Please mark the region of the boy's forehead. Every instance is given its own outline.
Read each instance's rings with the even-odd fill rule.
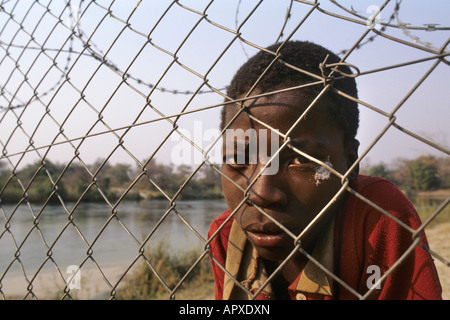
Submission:
[[[275,129],[286,132],[302,115],[310,104],[312,99],[302,94],[296,92],[288,91],[289,92],[278,93],[270,96],[255,98],[247,100],[244,104],[246,108],[235,120],[230,128],[263,128],[265,124]],[[309,122],[314,122],[317,118],[318,113],[314,111],[320,107],[320,102],[308,112],[308,116],[302,120],[302,126]],[[227,123],[239,112],[240,107],[236,105],[232,106],[230,105],[227,111]]]

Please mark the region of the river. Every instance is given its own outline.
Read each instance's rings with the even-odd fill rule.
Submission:
[[[139,254],[139,245],[152,231],[167,211],[169,202],[162,200],[123,202],[116,207],[115,216],[111,219],[113,211],[106,203],[81,203],[70,216],[61,205],[53,204],[47,205],[39,216],[42,207],[36,206],[31,209],[25,204],[17,208],[11,205],[0,206],[0,214],[4,222],[0,228],[0,278],[7,269],[7,274],[22,272],[22,267],[31,274],[42,267],[43,270],[54,267],[53,261],[63,270],[72,265],[80,265],[86,257],[93,257],[100,267],[127,267]],[[195,229],[202,238],[206,239],[210,222],[227,208],[224,201],[198,200],[200,201],[176,201],[176,211],[171,211],[156,229],[144,248],[163,242],[171,250],[185,250],[203,247],[203,241],[188,228],[183,220]],[[70,202],[67,206],[70,212],[74,207]],[[88,258],[86,263],[92,263],[92,259]],[[36,221],[32,217],[39,215]]]
[[[17,208],[12,205],[0,205],[0,216],[3,221],[0,227],[0,292],[10,294],[14,297],[23,297],[27,292],[28,284],[24,280],[24,273],[30,279],[40,269],[42,288],[49,291],[56,279],[55,264],[66,279],[70,274],[68,268],[73,265],[78,266],[83,263],[83,270],[95,267],[91,259],[86,257],[92,257],[103,272],[113,272],[108,277],[117,281],[139,254],[139,245],[152,231],[167,211],[168,202],[161,200],[135,202],[123,201],[116,207],[115,218],[111,218],[113,210],[106,203],[81,203],[73,212],[70,217],[61,205],[51,204],[46,206],[40,215],[41,206],[33,206],[33,213],[40,216],[35,222],[30,208],[24,204]],[[172,210],[152,235],[144,248],[148,251],[149,247],[163,243],[171,250],[203,249],[203,241],[190,230],[178,215]],[[181,217],[195,229],[202,238],[206,239],[210,222],[227,208],[225,201],[176,201],[176,208]],[[448,210],[442,214],[443,220],[427,228],[428,239],[433,250],[448,259],[450,226]],[[449,300],[450,288],[447,266],[436,260],[444,291],[444,298]],[[83,289],[87,286],[86,281],[92,282],[91,286],[100,287],[106,291],[110,290],[97,272],[90,277],[85,271]],[[422,212],[434,212],[435,204],[431,208],[418,204],[417,208]],[[78,290],[89,298],[99,292],[93,289],[91,293],[87,290]],[[38,281],[33,281],[33,292],[37,293]],[[72,202],[66,206],[71,211],[74,206]],[[52,277],[44,276],[53,273]]]

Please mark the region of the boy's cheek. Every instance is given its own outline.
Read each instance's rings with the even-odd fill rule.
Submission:
[[[221,178],[222,182],[222,187],[224,196],[228,206],[230,210],[234,210],[237,205],[243,200],[244,194],[242,190],[238,186],[244,189],[246,188],[239,182],[240,178],[229,172],[229,170],[223,170],[223,173],[227,176]]]

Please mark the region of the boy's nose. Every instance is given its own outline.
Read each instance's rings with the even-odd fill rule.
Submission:
[[[275,206],[285,206],[288,201],[288,197],[282,185],[286,186],[286,183],[283,184],[282,178],[279,173],[274,175],[263,175],[259,176],[251,187],[249,191],[249,199],[257,205],[264,208]],[[256,178],[252,178],[250,183]]]

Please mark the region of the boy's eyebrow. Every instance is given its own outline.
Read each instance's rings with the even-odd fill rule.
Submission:
[[[290,144],[294,147],[300,149],[315,147],[318,148],[326,148],[330,146],[330,141],[326,138],[318,138],[316,139],[290,139]],[[246,148],[248,148],[250,142],[246,139],[241,139],[237,138],[239,139],[233,139],[233,145],[236,146],[242,146],[242,145]],[[281,136],[280,139],[281,144],[283,143],[283,139]]]
[[[316,139],[292,139],[290,140],[290,144],[294,147],[301,150],[307,148],[327,148],[331,145],[329,139],[325,138],[318,138]]]
[[[250,143],[248,140],[240,139],[233,139],[231,148],[233,152],[236,152],[236,150],[240,150],[242,149],[246,151],[247,152],[250,148]],[[224,142],[223,147],[225,150],[226,151],[231,151],[230,148],[230,147],[226,142],[225,144]]]

